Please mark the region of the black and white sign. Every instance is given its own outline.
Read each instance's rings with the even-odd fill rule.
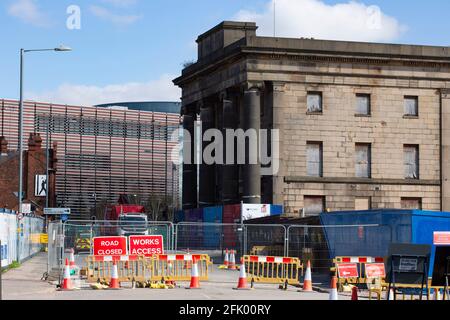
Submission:
[[[399,267],[399,271],[406,272],[413,272],[417,271],[418,260],[417,259],[407,258],[401,258],[400,260]]]
[[[35,196],[40,197],[45,197],[47,194],[47,179],[46,175],[36,175],[35,178]]]

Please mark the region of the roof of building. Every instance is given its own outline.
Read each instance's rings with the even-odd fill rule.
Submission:
[[[102,104],[95,106],[98,107],[102,107],[106,108],[119,107],[126,108],[132,110],[136,110],[156,112],[172,113],[179,114],[181,107],[181,102],[151,101],[145,101],[141,102],[122,102]]]

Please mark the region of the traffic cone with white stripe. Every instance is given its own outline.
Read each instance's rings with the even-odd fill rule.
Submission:
[[[198,265],[196,260],[194,259],[192,266],[191,273],[191,279],[189,288],[186,289],[200,289],[200,285],[198,269]]]
[[[241,258],[240,276],[239,274],[239,277],[238,284],[237,288],[233,288],[233,289],[240,290],[250,290],[250,288],[248,288],[246,272],[245,268],[245,264]]]
[[[228,249],[227,247],[224,259],[224,264],[228,269],[229,261],[229,256]]]
[[[337,277],[333,276],[331,282],[331,289],[330,291],[329,300],[338,300],[337,283]]]
[[[434,300],[442,300],[441,293],[440,294],[440,289],[435,289],[434,292]]]
[[[69,263],[71,264],[69,264],[71,269],[75,268],[76,267],[75,262],[74,253],[74,249],[72,248],[70,252],[70,258]]]
[[[231,250],[231,257],[229,262],[228,269],[232,270],[236,270],[235,257],[235,255],[234,250]]]
[[[307,292],[311,292],[313,291],[312,286],[311,267],[310,260],[308,260],[307,265],[306,273],[305,274],[303,287],[302,291]]]
[[[62,291],[72,291],[73,289],[70,273],[70,268],[69,261],[66,257],[64,271],[64,277],[62,287],[59,289]]]
[[[394,289],[391,288],[388,295],[389,295],[388,301],[389,300],[395,300],[394,295],[395,297],[395,294]]]
[[[111,279],[109,287],[109,289],[113,289],[115,290],[120,289],[120,285],[118,277],[118,271],[117,264],[114,260],[113,265]]]
[[[358,300],[358,289],[355,285],[352,289],[352,295],[351,300]]]

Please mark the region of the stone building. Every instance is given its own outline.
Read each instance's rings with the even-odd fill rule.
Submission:
[[[173,81],[182,89],[182,112],[184,116],[184,127],[192,132],[194,119],[202,120],[203,128],[279,129],[279,155],[280,169],[271,176],[260,175],[261,165],[184,165],[183,182],[183,208],[229,203],[254,202],[283,204],[287,213],[293,215],[313,215],[323,210],[346,210],[376,208],[421,208],[425,210],[450,210],[450,47],[443,47],[264,37],[256,36],[256,23],[224,22],[198,37],[198,61],[184,69],[181,76]],[[199,173],[198,198],[196,193],[198,169]]]

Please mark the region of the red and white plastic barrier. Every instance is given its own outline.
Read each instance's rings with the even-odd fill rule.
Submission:
[[[170,254],[166,255],[159,255],[159,260],[164,261],[186,261],[201,260],[201,255],[181,254]]]
[[[278,263],[289,264],[294,262],[292,258],[284,257],[263,256],[250,256],[249,259],[250,262],[263,262]]]
[[[384,261],[385,260],[381,257],[338,257],[340,258],[340,262],[345,263],[383,263]]]
[[[132,256],[94,256],[94,261],[99,262],[111,262],[116,261],[114,262],[121,261],[137,261],[139,257],[140,256],[134,255],[130,255]]]

